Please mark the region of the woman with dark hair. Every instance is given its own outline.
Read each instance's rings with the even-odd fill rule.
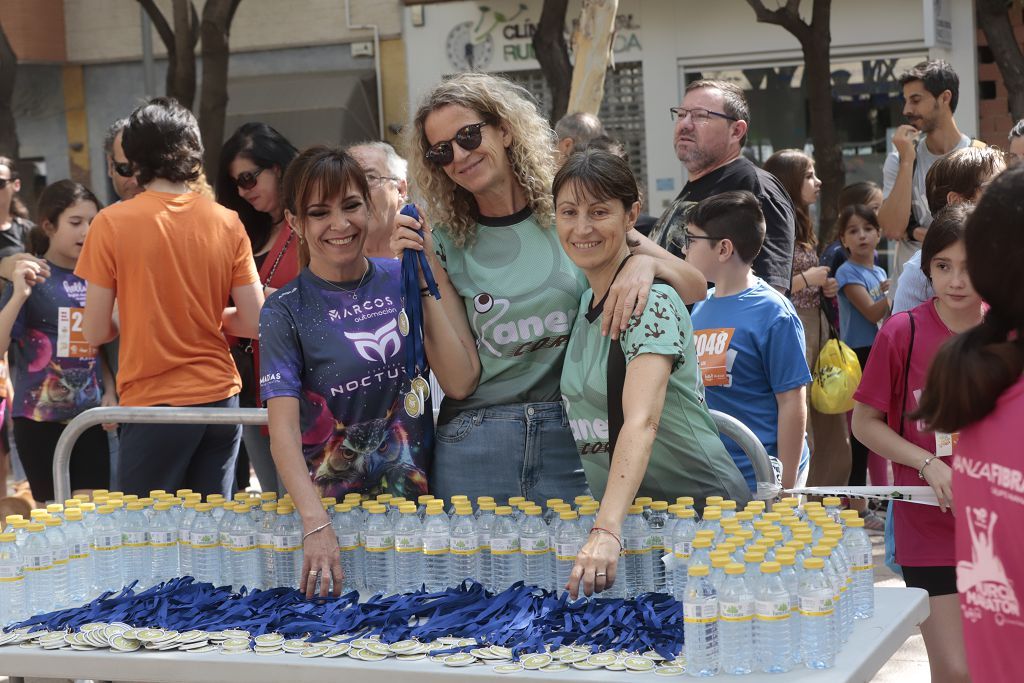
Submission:
[[[795,246],[790,298],[803,325],[808,367],[813,369],[820,352],[829,338],[828,322],[824,307],[832,305],[821,297],[833,298],[838,292],[838,283],[829,271],[829,266],[818,265],[817,239],[808,208],[818,199],[821,182],[816,176],[813,159],[800,150],[788,149],[776,152],[764,163],[764,169],[776,176],[790,195],[796,214]],[[851,459],[849,438],[846,421],[842,415],[827,415],[814,409],[807,391],[807,439],[811,454],[807,486],[845,485],[848,479]]]
[[[559,384],[593,495],[602,501],[594,529],[578,556],[567,585],[572,595],[602,592],[615,582],[622,526],[636,494],[662,500],[688,495],[699,501],[716,494],[743,504],[751,498],[747,484],[720,438],[704,399],[691,322],[683,301],[671,286],[655,282],[644,308],[616,341],[601,334],[599,321],[610,288],[631,256],[627,238],[640,212],[639,190],[627,162],[607,150],[591,149],[571,155],[552,181],[557,231],[562,248],[585,275],[590,288],[584,292],[572,330]],[[612,424],[621,410],[622,423],[610,434],[590,425]],[[610,379],[612,362],[621,362],[621,387]]]
[[[242,125],[224,144],[221,151],[216,187],[217,202],[238,213],[249,237],[256,265],[265,296],[296,277],[299,271],[298,254],[298,240],[286,221],[281,183],[288,166],[298,153],[288,140],[266,123],[251,122]],[[260,407],[259,392],[259,340],[231,337],[230,341],[232,355],[238,368],[243,384],[239,398],[241,407]],[[279,482],[270,451],[269,435],[265,427],[245,426],[242,431],[245,450],[255,470],[263,491],[279,491]]]
[[[1019,662],[1016,655],[1024,630],[1018,615],[1024,576],[1024,547],[1018,538],[1024,519],[1021,503],[1022,444],[1024,435],[1024,299],[1021,295],[1020,273],[1024,271],[1024,167],[1016,166],[999,175],[986,189],[968,221],[964,240],[967,266],[973,288],[989,307],[980,325],[958,335],[940,349],[930,367],[919,409],[912,419],[923,419],[929,430],[959,436],[952,468],[954,499],[956,585],[959,596],[968,669],[974,680],[999,683],[1019,680]],[[923,472],[931,478],[932,459]]]

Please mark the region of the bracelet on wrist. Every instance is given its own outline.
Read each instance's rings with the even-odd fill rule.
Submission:
[[[318,532],[331,526],[331,522],[329,521],[324,523],[310,531],[305,533],[302,538],[302,543],[310,536]]]
[[[612,537],[619,545],[620,551],[623,549],[623,545],[620,536],[609,530],[604,528],[595,526],[590,530],[590,534],[599,533],[603,533],[608,535]]]
[[[921,480],[926,480],[924,473],[925,468],[934,460],[939,456],[931,455],[925,459],[918,471],[918,475]]]
[[[805,288],[809,288],[810,286],[808,281],[804,273],[802,272],[801,271],[800,275],[804,282],[805,286]]]

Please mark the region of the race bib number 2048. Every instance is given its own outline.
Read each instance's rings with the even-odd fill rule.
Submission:
[[[715,386],[729,386],[728,350],[735,328],[714,328],[694,331],[695,350],[699,361],[703,382],[706,387]]]

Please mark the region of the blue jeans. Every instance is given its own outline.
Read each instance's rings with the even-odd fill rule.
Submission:
[[[510,497],[521,496],[543,504],[548,499],[557,497],[569,502],[576,496],[590,493],[564,408],[560,402],[503,405],[462,411],[446,424],[438,426],[435,433],[435,453],[429,483],[433,495],[449,500],[452,495],[464,494],[475,500],[479,496],[491,496],[501,505]]]

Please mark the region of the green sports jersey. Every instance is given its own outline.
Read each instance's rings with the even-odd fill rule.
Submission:
[[[608,357],[611,342],[621,344],[627,365],[640,355],[650,353],[669,356],[673,361],[662,414],[646,473],[637,495],[649,496],[657,500],[674,500],[677,496],[688,495],[699,501],[711,495],[720,495],[742,503],[750,499],[750,493],[743,478],[722,442],[704,401],[704,389],[696,356],[690,318],[677,293],[670,286],[658,283],[653,286],[642,316],[635,317],[617,342],[600,334],[601,309],[590,310],[593,294],[589,289],[583,294],[562,371],[561,388],[572,430],[592,492],[599,500],[604,494],[610,465],[607,391]]]
[[[476,340],[481,364],[481,377],[476,391],[464,400],[444,399],[439,416],[442,425],[461,410],[508,404],[560,400],[559,381],[569,333],[577,312],[581,293],[586,289],[586,279],[562,250],[555,228],[543,228],[528,209],[509,217],[498,219],[479,219],[474,242],[461,248],[455,247],[442,225],[433,230],[437,253],[453,285],[463,298],[469,323]]]

